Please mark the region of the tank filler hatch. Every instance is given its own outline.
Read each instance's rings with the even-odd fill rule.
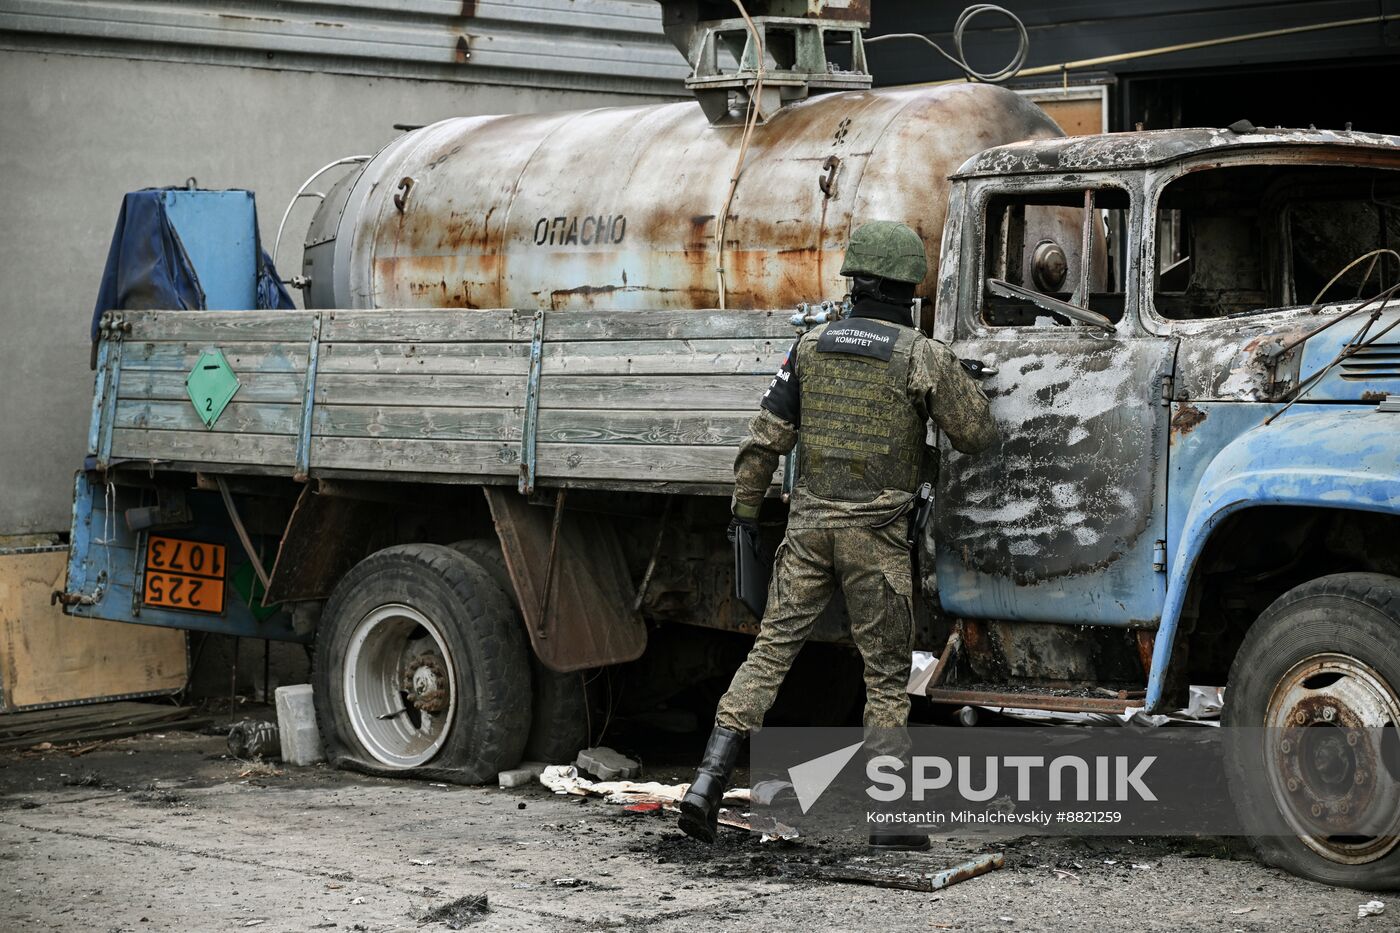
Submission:
[[[739,16],[733,0],[661,0],[665,34],[689,61],[692,71],[686,82],[712,124],[725,125],[744,122],[752,99],[763,122],[787,104],[807,98],[812,90],[848,90],[869,88],[873,82],[866,63],[862,32],[870,24],[870,0],[746,0],[753,28]]]

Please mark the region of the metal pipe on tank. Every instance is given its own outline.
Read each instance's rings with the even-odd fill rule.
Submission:
[[[399,136],[369,161],[344,197],[328,197],[320,210],[342,212],[317,218],[316,263],[308,249],[308,275],[329,276],[332,288],[313,289],[336,307],[542,308],[559,310],[708,308],[717,304],[715,235],[744,127],[711,126],[695,102],[562,113],[455,118]],[[730,308],[780,308],[844,294],[839,268],[851,229],[871,219],[904,221],[924,238],[931,272],[918,293],[932,299],[950,175],[971,155],[1004,142],[1062,135],[1047,115],[1020,96],[992,85],[962,85],[829,93],[787,107],[754,130],[742,177],[724,224],[727,301]],[[1054,237],[1072,255],[1079,251],[1072,232]]]

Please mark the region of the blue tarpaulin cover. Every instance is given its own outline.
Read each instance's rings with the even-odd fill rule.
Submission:
[[[112,240],[92,319],[91,338],[96,341],[101,316],[106,310],[127,309],[199,310],[206,308],[206,300],[195,269],[165,208],[160,189],[147,189],[125,195]],[[256,294],[258,309],[293,309],[295,305],[282,283],[268,254],[259,247]]]
[[[278,274],[271,257],[266,251],[259,248],[257,283],[257,309],[274,310],[294,309],[295,305]]]

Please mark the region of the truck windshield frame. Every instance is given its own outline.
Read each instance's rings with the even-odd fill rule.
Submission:
[[[1322,266],[1302,276],[1296,265],[1299,231],[1290,225],[1294,210],[1300,204],[1322,202],[1343,183],[1342,173],[1353,171],[1378,177],[1377,170],[1395,174],[1390,184],[1400,191],[1400,157],[1345,151],[1332,152],[1313,147],[1243,153],[1233,158],[1192,158],[1148,173],[1146,184],[1146,222],[1141,227],[1144,241],[1139,272],[1143,325],[1156,334],[1215,327],[1235,319],[1278,312],[1294,312],[1309,307],[1322,283],[1367,249],[1342,250],[1345,256],[1314,257]],[[1244,273],[1257,272],[1258,298],[1250,301],[1249,289],[1233,289],[1217,298],[1222,314],[1193,313],[1190,302],[1200,303],[1203,288],[1197,283],[1210,277],[1192,268],[1190,255],[1177,256],[1180,243],[1193,235],[1182,229],[1184,205],[1173,206],[1173,197],[1182,182],[1207,188],[1210,174],[1237,172],[1242,180],[1249,169],[1275,179],[1259,193],[1259,214],[1236,224],[1236,234],[1257,237],[1256,252],[1245,263]],[[1324,303],[1353,300],[1366,269],[1364,264],[1324,296]],[[1388,212],[1389,248],[1400,250],[1400,198],[1385,197],[1381,217]],[[1381,278],[1393,285],[1400,271],[1392,262],[1383,271],[1377,263],[1364,294],[1372,294]],[[1176,286],[1192,280],[1186,288],[1160,288],[1159,271]],[[1222,247],[1196,251],[1219,258]],[[1161,241],[1163,237],[1175,237],[1177,249]],[[1229,234],[1222,222],[1221,236]],[[1351,197],[1345,203],[1360,203]]]

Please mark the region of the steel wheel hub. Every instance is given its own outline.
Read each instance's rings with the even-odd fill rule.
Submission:
[[[352,633],[344,664],[344,698],[353,732],[374,760],[392,768],[412,768],[431,762],[442,747],[452,727],[457,700],[457,677],[441,627],[417,609],[403,604],[385,604],[366,614]]]
[[[1386,765],[1381,744],[1395,741],[1395,728],[1400,721],[1400,697],[1372,668],[1350,656],[1328,652],[1297,663],[1278,683],[1269,702],[1265,723],[1269,745],[1267,768],[1273,795],[1288,822],[1307,846],[1329,860],[1343,864],[1363,864],[1380,858],[1400,844],[1400,782]]]

